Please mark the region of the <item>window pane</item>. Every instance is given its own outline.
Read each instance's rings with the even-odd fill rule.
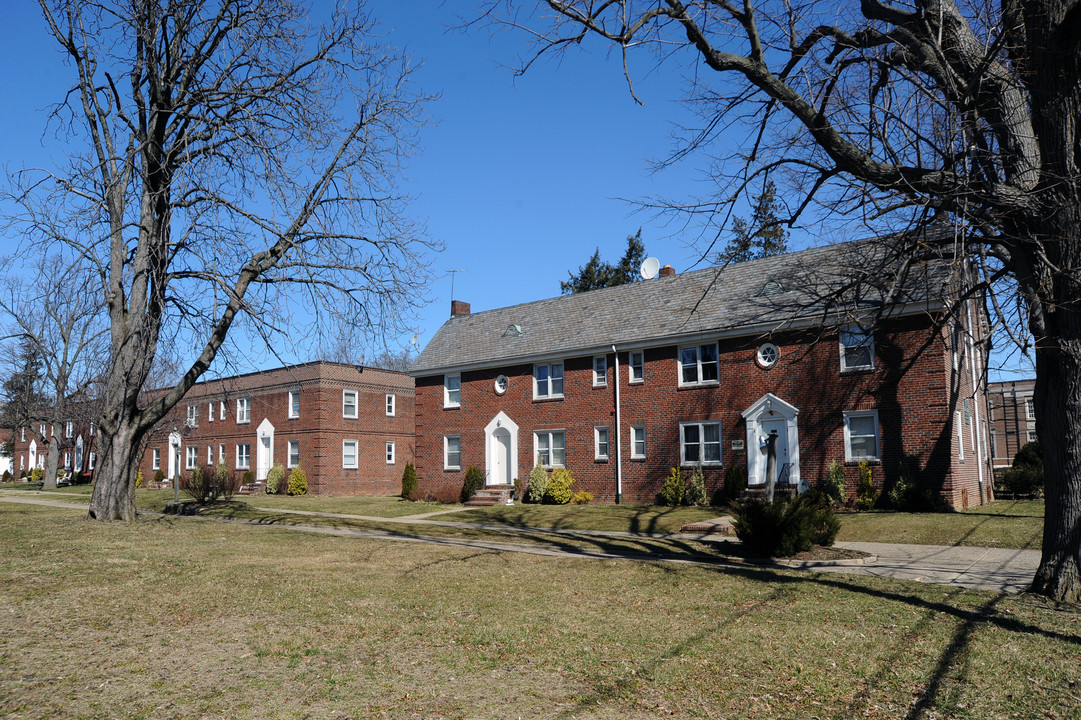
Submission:
[[[854,438],[857,436],[873,436],[875,433],[875,422],[873,416],[853,416],[849,418],[849,431],[850,437]]]
[[[685,425],[683,428],[685,442],[689,444],[692,443],[697,444],[699,441],[699,425]]]
[[[701,347],[701,382],[718,381],[718,367],[717,346],[712,344]]]
[[[551,395],[562,395],[564,391],[564,381],[561,373],[557,378],[553,373],[551,380]]]
[[[868,437],[850,437],[851,454],[854,458],[863,457],[877,457],[877,451],[875,437],[868,436]]]
[[[565,441],[563,432],[551,433],[552,459],[552,464],[561,466],[565,465]]]
[[[684,348],[681,353],[682,375],[682,381],[686,383],[698,382],[697,360],[698,356],[697,348]]]

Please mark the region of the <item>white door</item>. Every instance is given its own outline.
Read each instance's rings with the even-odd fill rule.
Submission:
[[[778,437],[776,444],[776,470],[778,474],[782,473],[785,465],[789,462],[788,432],[787,421],[783,419],[760,419],[761,438],[765,438],[775,431]],[[766,450],[761,449],[761,475],[759,482],[764,484],[768,481],[765,475],[767,462]]]
[[[28,451],[29,457],[29,467],[32,469],[37,467],[38,458],[37,445],[36,440],[31,440]]]
[[[510,460],[511,454],[510,450],[511,440],[510,434],[507,429],[501,427],[492,434],[492,440],[493,446],[492,451],[493,463],[492,470],[488,477],[488,484],[508,485],[512,483],[510,475]]]
[[[259,481],[265,481],[271,466],[271,436],[265,436],[259,438],[257,453],[257,470],[256,479]]]

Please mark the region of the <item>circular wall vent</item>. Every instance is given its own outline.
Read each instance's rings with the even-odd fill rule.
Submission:
[[[765,368],[769,368],[776,364],[779,358],[779,351],[776,345],[769,343],[764,343],[757,349],[756,356],[756,360],[761,367]]]

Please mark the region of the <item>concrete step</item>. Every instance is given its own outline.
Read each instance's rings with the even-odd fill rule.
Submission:
[[[464,504],[471,507],[487,507],[499,504],[505,504],[508,499],[512,496],[514,489],[512,485],[490,485],[480,490],[475,494]]]

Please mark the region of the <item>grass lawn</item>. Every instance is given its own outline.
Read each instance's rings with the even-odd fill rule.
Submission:
[[[80,511],[4,504],[0,516],[0,600],[0,718],[566,718],[753,717],[1066,718],[1081,713],[1075,682],[1081,661],[1081,610],[1018,597],[864,577],[640,562],[547,558],[485,550],[306,534],[277,527],[236,526],[184,518],[144,519],[126,525],[85,522]]]
[[[955,513],[904,513],[884,512],[848,513],[841,516],[841,528],[837,541],[890,542],[900,543],[1041,549],[1042,541],[1044,504],[1042,500],[1011,500],[997,502]]]

